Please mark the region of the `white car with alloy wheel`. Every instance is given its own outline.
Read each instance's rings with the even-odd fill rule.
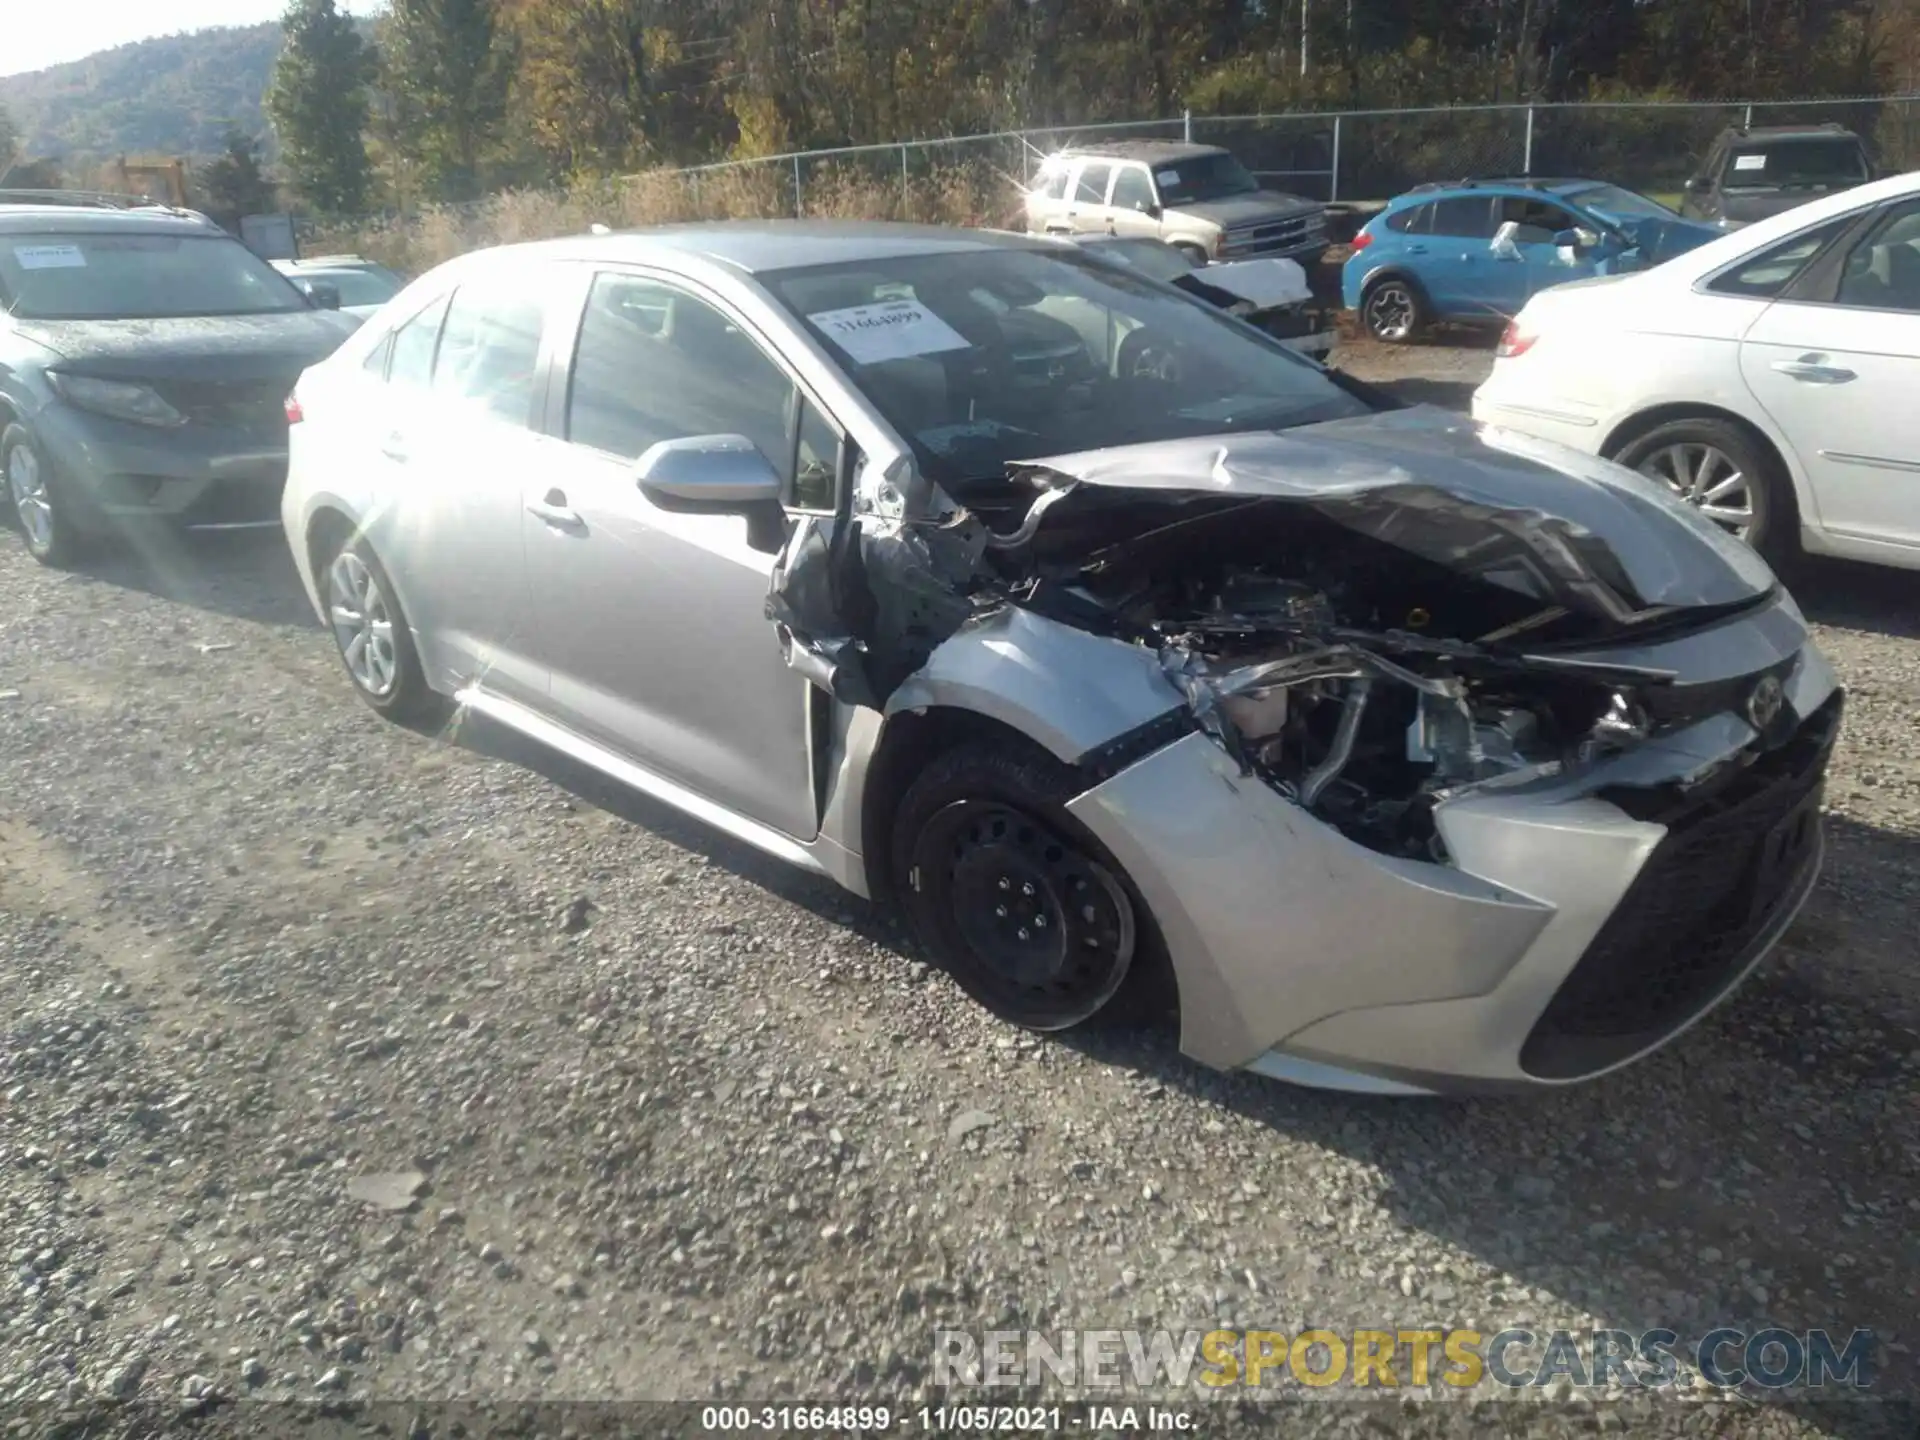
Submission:
[[[1777,562],[1804,551],[1920,569],[1920,172],[1866,185],[1781,213],[1643,273],[1578,282],[1540,293],[1511,322],[1491,376],[1473,398],[1475,420],[1612,459],[1664,483]]]

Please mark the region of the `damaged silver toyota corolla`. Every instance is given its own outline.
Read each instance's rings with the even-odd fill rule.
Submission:
[[[1772,946],[1812,888],[1821,858],[1819,794],[1843,699],[1798,610],[1757,556],[1649,481],[1601,461],[1380,396],[1175,290],[1043,240],[877,225],[768,224],[677,228],[483,252],[432,272],[300,383],[284,519],[303,578],[363,695],[388,714],[422,713],[446,695],[856,892],[898,901],[923,945],[981,1002],[1016,1023],[1049,1031],[1164,1001],[1178,1006],[1182,1050],[1202,1062],[1318,1084],[1394,1093],[1559,1085],[1605,1073],[1668,1041],[1728,994]]]

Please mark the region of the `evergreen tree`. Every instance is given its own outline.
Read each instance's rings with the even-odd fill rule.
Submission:
[[[366,208],[371,168],[364,136],[368,120],[367,82],[371,74],[371,56],[351,17],[341,13],[333,0],[293,0],[282,19],[285,41],[264,104],[280,141],[282,163],[293,189],[316,209],[337,214],[357,214]]]
[[[273,212],[277,205],[276,187],[265,175],[261,159],[259,139],[230,126],[226,133],[224,153],[201,169],[199,180],[208,214],[230,228],[235,228],[244,216]]]
[[[466,199],[478,194],[482,167],[500,141],[514,61],[511,45],[499,22],[496,0],[393,0],[382,35],[382,86],[391,99],[393,126],[399,143],[417,159],[427,184],[443,199]]]

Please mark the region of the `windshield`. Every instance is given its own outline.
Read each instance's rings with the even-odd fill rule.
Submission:
[[[1862,182],[1868,178],[1865,160],[1858,144],[1850,139],[1804,139],[1769,143],[1735,150],[1730,157],[1724,183],[1726,190],[1821,186]]]
[[[41,234],[0,236],[0,305],[19,318],[49,320],[139,319],[233,316],[308,310],[308,302],[277,270],[229,237],[138,233]]]
[[[1177,207],[1255,193],[1260,189],[1258,180],[1232,155],[1224,153],[1203,153],[1154,166],[1154,175],[1162,206]]]
[[[1632,216],[1671,219],[1679,218],[1675,212],[1640,194],[1608,183],[1566,192],[1564,197],[1574,203],[1613,216]]]
[[[893,258],[775,273],[763,278],[776,297],[834,351],[850,377],[911,446],[923,474],[945,487],[1003,478],[1008,463],[1108,446],[1235,432],[1280,429],[1367,414],[1370,407],[1310,362],[1207,306],[1128,271],[1075,254],[1010,249]]]

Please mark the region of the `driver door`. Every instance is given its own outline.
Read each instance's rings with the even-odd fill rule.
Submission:
[[[1578,228],[1594,228],[1561,205],[1532,196],[1503,197],[1496,218],[1498,227],[1512,223],[1511,244],[1495,253],[1490,301],[1505,315],[1515,315],[1533,295],[1553,286],[1595,275],[1603,249],[1578,252],[1570,260],[1555,241],[1560,234]]]
[[[758,338],[714,297],[645,273],[606,269],[582,278],[576,332],[562,340],[543,462],[529,471],[524,497],[527,564],[544,653],[551,666],[550,705],[559,722],[655,773],[795,839],[810,839],[819,829],[809,758],[808,682],[790,667],[765,608],[776,557],[749,543],[749,522],[740,515],[679,513],[656,506],[640,491],[633,462],[658,440],[720,434],[744,434],[788,482],[789,509],[811,510],[833,486],[840,433]]]

